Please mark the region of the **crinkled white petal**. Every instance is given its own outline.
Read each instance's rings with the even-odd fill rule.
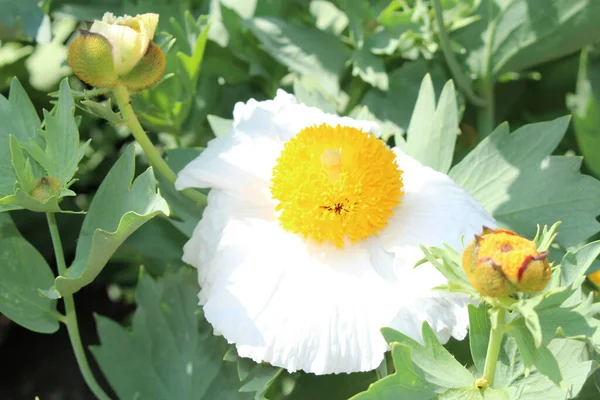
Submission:
[[[262,218],[262,211],[254,212],[243,207],[244,200],[229,196],[224,190],[216,189],[211,192],[210,205],[192,238],[185,247],[184,261],[199,267],[200,297],[207,320],[231,343],[235,343],[240,355],[295,371],[299,369],[319,374],[371,370],[377,367],[387,346],[378,330],[395,316],[397,295],[394,285],[381,277],[373,267],[366,242],[340,251],[332,246],[322,246],[306,243],[300,237],[282,230],[275,219]]]
[[[423,257],[419,244],[440,246],[444,242],[460,249],[460,236],[480,233],[482,225],[495,226],[495,222],[474,199],[443,174],[424,166],[397,150],[398,166],[403,170],[404,194],[388,225],[379,235],[341,249],[328,244],[318,245],[280,228],[269,192],[271,170],[285,141],[306,126],[323,123],[356,126],[357,122],[329,115],[308,107],[296,104],[292,96],[279,92],[276,100],[235,106],[234,126],[228,134],[213,140],[205,151],[179,174],[177,185],[179,189],[191,186],[212,188],[203,217],[184,249],[184,261],[198,268],[201,290],[199,297],[207,319],[219,333],[236,346],[240,355],[294,371],[299,369],[318,374],[364,371],[375,369],[382,360],[387,346],[380,333],[381,327],[390,326],[420,341],[422,323],[426,320],[443,343],[451,337],[465,338],[468,321],[466,296],[433,291],[433,287],[445,283],[444,277],[428,263],[413,269],[413,265]]]
[[[235,105],[233,127],[229,133],[211,140],[201,155],[186,166],[178,175],[175,185],[178,191],[189,187],[227,189],[235,191],[240,195],[261,203],[270,197],[268,190],[272,170],[285,142],[306,127],[326,123],[334,126],[338,125],[354,127],[375,134],[379,134],[377,124],[370,121],[360,121],[325,113],[319,109],[296,103],[295,97],[279,89],[275,99],[259,102],[253,100]]]
[[[116,73],[121,76],[126,74],[132,70],[145,54],[154,35],[158,20],[158,14],[149,13],[135,16],[137,17],[125,16],[116,18],[112,13],[105,13],[101,21],[94,21],[89,31],[100,34],[106,38],[111,45],[113,58],[113,63]]]

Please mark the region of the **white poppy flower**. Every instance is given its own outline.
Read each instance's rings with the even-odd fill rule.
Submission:
[[[158,23],[159,15],[152,13],[143,14],[132,17],[126,15],[122,17],[115,17],[112,13],[106,12],[101,21],[95,20],[90,29],[90,32],[102,35],[111,44],[115,72],[120,76],[125,75],[133,69],[140,60],[144,57],[153,38]]]
[[[179,173],[175,186],[180,190],[188,187],[211,188],[203,217],[184,249],[184,261],[198,268],[201,290],[199,297],[206,317],[215,330],[236,346],[240,355],[293,371],[302,370],[317,374],[368,371],[379,366],[387,347],[379,328],[390,326],[420,341],[422,321],[427,321],[443,343],[453,337],[463,339],[467,332],[466,296],[430,290],[447,281],[434,267],[428,264],[412,268],[423,255],[418,244],[429,246],[447,243],[460,249],[460,237],[480,232],[483,225],[494,226],[495,222],[474,199],[447,176],[422,165],[398,149],[390,149],[376,137],[377,124],[332,115],[296,102],[295,97],[280,90],[274,100],[259,102],[253,100],[235,105],[233,128],[225,135],[213,139],[202,153]]]

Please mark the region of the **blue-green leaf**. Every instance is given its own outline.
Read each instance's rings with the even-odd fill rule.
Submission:
[[[38,294],[38,289],[50,286],[54,278],[52,271],[42,255],[25,239],[20,234],[8,213],[0,213],[0,270],[0,311],[10,319],[30,330],[42,333],[52,333],[58,330],[59,326],[56,308],[56,301],[42,297]]]
[[[404,149],[406,153],[419,161],[423,164],[444,173],[448,171],[452,163],[458,128],[458,115],[455,88],[452,81],[448,81],[442,91],[437,108],[433,83],[428,73],[423,80],[408,129],[406,145]]]
[[[382,334],[388,343],[400,343],[409,347],[412,359],[423,373],[426,380],[437,387],[448,389],[456,388],[457,389],[473,387],[475,379],[473,375],[450,354],[439,342],[435,334],[429,325],[425,322],[422,329],[423,341],[423,345],[403,334],[390,328],[382,328]]]
[[[164,199],[157,193],[154,176],[150,168],[134,179],[135,166],[134,153],[134,147],[130,145],[109,172],[100,186],[91,204],[82,226],[77,246],[75,259],[64,276],[57,277],[53,287],[43,293],[47,296],[54,298],[74,293],[84,286],[92,282],[109,260],[118,247],[139,227],[147,221],[160,214],[169,215],[169,209]]]
[[[575,157],[549,156],[562,138],[568,125],[568,116],[551,121],[527,125],[510,134],[507,124],[501,125],[458,164],[452,168],[449,174],[454,181],[473,195],[498,221],[525,236],[534,237],[537,224],[550,226],[557,221],[563,221],[558,230],[557,243],[567,246],[582,242],[600,229],[600,225],[595,218],[600,212],[600,182],[591,177],[579,173],[581,160]]]
[[[239,392],[240,385],[235,370],[235,364],[224,361],[223,357],[229,346],[224,339],[214,336],[212,327],[205,320],[198,306],[197,293],[199,289],[195,272],[184,267],[175,272],[166,274],[162,280],[158,282],[141,272],[136,295],[137,306],[131,328],[127,329],[105,317],[97,317],[98,332],[101,344],[92,348],[92,352],[113,389],[120,399],[184,399],[207,400],[251,400],[253,395]]]
[[[420,370],[415,361],[411,357],[411,349],[407,345],[395,342],[392,346],[392,356],[395,368],[395,373],[380,380],[370,385],[368,390],[352,397],[351,400],[389,400],[396,399],[429,400],[435,398],[436,394],[436,387],[428,381]]]

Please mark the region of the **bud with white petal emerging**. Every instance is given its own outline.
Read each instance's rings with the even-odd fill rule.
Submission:
[[[85,82],[95,87],[108,88],[123,85],[132,90],[140,90],[152,86],[158,82],[163,75],[166,63],[165,56],[161,49],[152,41],[159,18],[158,14],[144,14],[133,17],[129,16],[116,17],[111,13],[106,13],[101,21],[94,21],[89,31],[81,30],[81,36],[74,41],[69,47],[68,60],[75,74]]]

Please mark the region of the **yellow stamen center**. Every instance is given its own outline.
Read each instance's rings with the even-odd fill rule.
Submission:
[[[280,211],[279,220],[282,227],[286,230],[320,242],[331,242],[341,249],[348,240],[354,243],[377,233],[386,226],[395,206],[399,205],[402,192],[402,172],[397,166],[394,153],[379,138],[355,128],[324,125],[307,127],[286,143],[273,170],[271,194],[278,203],[275,210]]]

